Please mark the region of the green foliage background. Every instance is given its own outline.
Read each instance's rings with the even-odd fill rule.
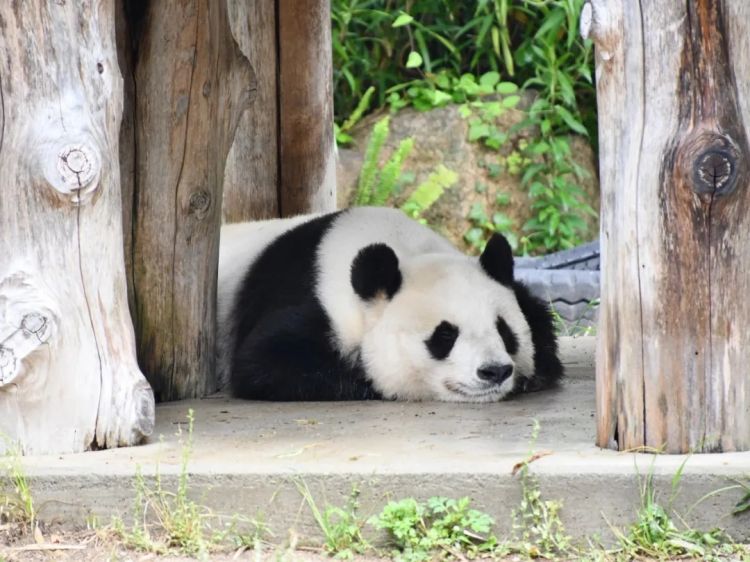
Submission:
[[[511,156],[493,166],[493,173],[517,174],[528,194],[533,217],[522,225],[513,225],[502,212],[503,199],[493,208],[473,210],[468,218],[473,226],[464,236],[469,248],[479,252],[494,231],[505,234],[520,254],[538,254],[569,248],[592,238],[585,216],[596,216],[579,184],[585,173],[571,155],[570,134],[584,135],[597,149],[597,130],[591,42],[580,39],[578,23],[584,0],[332,0],[335,105],[338,142],[345,143],[351,140],[347,132],[366,111],[387,106],[393,111],[410,106],[422,111],[457,103],[470,124],[469,140],[482,143],[487,149],[497,151],[511,143]],[[506,109],[517,106],[524,90],[535,91],[525,120],[511,132],[498,131],[493,120]],[[390,172],[378,175],[371,169],[367,180],[388,179],[389,186],[368,185],[367,192],[384,194],[396,183]],[[534,131],[530,139],[515,143],[513,135],[523,129]],[[378,155],[380,147],[370,145],[371,156]]]

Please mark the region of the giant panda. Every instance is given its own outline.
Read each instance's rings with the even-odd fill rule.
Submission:
[[[495,233],[479,258],[464,255],[441,236],[395,209],[360,207],[331,213],[223,226],[221,233],[218,290],[219,378],[230,381],[232,394],[244,399],[290,401],[386,399],[494,402],[514,393],[551,387],[563,374],[549,308],[514,279],[512,250],[504,237]]]

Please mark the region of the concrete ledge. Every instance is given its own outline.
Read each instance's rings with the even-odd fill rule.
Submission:
[[[594,448],[593,338],[563,341],[563,356],[570,374],[561,389],[490,405],[380,402],[318,403],[251,403],[219,397],[198,401],[165,404],[158,406],[156,434],[164,437],[141,447],[72,455],[30,457],[23,459],[42,518],[77,524],[92,513],[106,521],[112,514],[129,515],[134,496],[133,477],[138,464],[146,476],[155,474],[157,463],[165,486],[173,485],[179,472],[181,448],[176,432],[184,427],[188,407],[195,410],[194,452],[189,466],[192,496],[220,514],[260,516],[279,537],[293,526],[303,537],[320,535],[296,486],[306,482],[319,504],[343,505],[355,484],[360,490],[363,515],[377,513],[389,498],[470,495],[477,507],[491,513],[497,520],[499,533],[510,530],[510,514],[521,498],[520,482],[510,474],[514,465],[527,456],[533,418],[540,420],[541,432],[534,450],[551,452],[531,465],[546,498],[564,501],[563,520],[574,537],[599,533],[606,539],[609,533],[604,517],[616,526],[632,522],[640,500],[638,477],[650,471],[665,503],[669,500],[672,478],[686,457],[618,453]],[[728,515],[742,494],[737,490],[714,495],[687,512],[703,496],[750,474],[750,453],[691,456],[687,462],[675,506],[690,524],[701,527],[723,526],[737,539],[750,540],[750,515]]]

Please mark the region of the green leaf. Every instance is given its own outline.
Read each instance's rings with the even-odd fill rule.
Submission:
[[[519,95],[511,95],[503,99],[501,103],[502,103],[503,107],[508,108],[513,108],[517,106],[521,99]]]
[[[394,21],[391,26],[395,28],[408,25],[414,21],[414,18],[410,15],[404,12],[402,12]]]
[[[491,88],[495,86],[499,82],[500,76],[499,72],[493,71],[489,71],[491,72],[487,72],[481,76],[479,81],[480,85],[486,87]]]
[[[416,51],[411,51],[409,54],[406,65],[406,68],[417,68],[421,66],[423,62],[422,56]]]
[[[496,87],[496,92],[502,95],[507,95],[512,94],[518,91],[518,87],[515,83],[511,82],[500,82]]]
[[[478,223],[482,223],[487,221],[487,217],[484,208],[482,204],[476,201],[472,206],[469,213],[467,217],[470,220]]]
[[[472,111],[471,110],[466,104],[462,104],[458,109],[459,114],[462,118],[466,119],[472,115]]]
[[[489,137],[490,131],[490,127],[488,124],[479,122],[481,123],[472,124],[469,129],[469,133],[468,137],[469,141],[475,141],[481,138]]]
[[[559,105],[555,105],[554,110],[563,120],[570,129],[584,136],[588,136],[588,132],[584,126],[565,108]]]

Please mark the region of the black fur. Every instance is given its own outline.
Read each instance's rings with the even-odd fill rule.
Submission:
[[[531,294],[527,287],[519,282],[514,282],[512,286],[521,309],[531,329],[532,341],[535,349],[534,358],[535,375],[531,379],[517,378],[513,393],[528,392],[554,387],[564,375],[564,370],[557,353],[558,347],[552,317],[548,306],[545,302]]]
[[[496,327],[504,343],[507,352],[512,355],[516,354],[518,352],[519,346],[518,338],[502,317],[498,317],[496,321]]]
[[[480,257],[480,263],[485,272],[492,278],[504,285],[510,287],[513,282],[513,259],[512,250],[507,240],[500,234],[494,233],[488,242],[483,252]]]
[[[402,282],[402,277],[399,267],[399,261],[394,251],[386,244],[379,243],[370,245],[360,250],[352,263],[351,272],[351,284],[356,293],[365,301],[375,298],[379,293],[385,293],[388,299],[392,298],[399,289]]]
[[[425,341],[426,346],[432,357],[437,360],[443,360],[448,357],[459,335],[459,328],[453,324],[443,320],[435,329],[429,339]]]
[[[315,294],[317,249],[324,235],[340,213],[332,213],[312,220],[296,227],[279,237],[266,248],[247,272],[233,309],[235,315],[236,343],[232,360],[232,389],[235,396],[248,399],[285,401],[300,400],[345,400],[380,398],[365,375],[359,358],[343,358],[331,343],[333,336],[330,320]]]

